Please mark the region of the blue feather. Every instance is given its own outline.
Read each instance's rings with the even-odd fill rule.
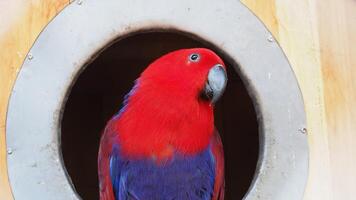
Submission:
[[[118,145],[114,145],[110,161],[110,174],[116,199],[123,200],[131,199],[136,200],[210,200],[213,194],[215,174],[215,162],[210,148],[194,156],[184,156],[179,153],[175,153],[172,159],[162,164],[157,164],[157,162],[152,159],[131,160],[123,159],[120,155],[120,150]]]

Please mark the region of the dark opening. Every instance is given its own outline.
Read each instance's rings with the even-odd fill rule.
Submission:
[[[214,50],[219,54],[219,50],[212,46],[182,34],[165,32],[153,32],[151,33],[142,33],[125,38],[115,43],[102,52],[79,76],[70,93],[64,111],[62,121],[62,150],[65,166],[79,195],[84,199],[98,199],[97,157],[100,135],[106,123],[121,107],[124,96],[131,88],[135,80],[146,66],[155,59],[166,53],[176,49],[198,47],[207,47]],[[254,175],[258,158],[259,148],[259,142],[258,125],[252,101],[243,83],[225,56],[220,54],[226,63],[229,79],[225,93],[216,106],[215,112],[216,124],[222,138],[225,154],[226,192],[225,199],[231,200],[242,199],[249,187]]]

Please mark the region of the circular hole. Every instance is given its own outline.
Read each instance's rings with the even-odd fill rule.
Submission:
[[[181,48],[204,47],[212,49],[219,54],[220,50],[200,40],[180,33],[166,32],[149,32],[136,34],[120,40],[104,50],[80,75],[72,88],[65,106],[61,124],[61,147],[65,166],[77,192],[84,199],[98,199],[97,157],[101,133],[106,123],[122,106],[123,99],[133,86],[134,81],[148,64],[165,53]],[[225,153],[226,192],[225,199],[242,199],[252,182],[256,168],[259,150],[259,139],[257,119],[252,100],[239,76],[223,54],[220,54],[227,66],[228,75],[229,79],[225,93],[216,106],[215,113],[215,124],[221,135]]]

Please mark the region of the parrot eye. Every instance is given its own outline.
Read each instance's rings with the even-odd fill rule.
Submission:
[[[190,55],[189,58],[190,61],[195,62],[199,61],[200,57],[200,55],[196,53],[194,53]]]

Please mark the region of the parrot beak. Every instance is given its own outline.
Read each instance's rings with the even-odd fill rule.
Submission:
[[[225,89],[227,82],[227,75],[225,70],[222,65],[218,64],[217,64],[209,70],[208,77],[204,88],[202,92],[203,98],[211,101],[212,104],[216,103],[217,101],[222,95]]]

